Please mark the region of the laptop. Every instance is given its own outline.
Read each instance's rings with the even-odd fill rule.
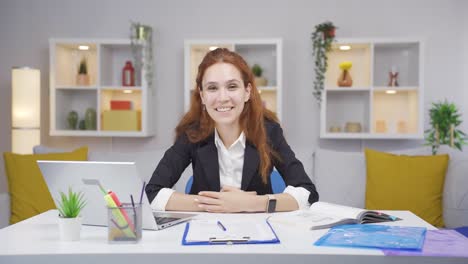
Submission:
[[[143,185],[143,181],[138,175],[136,166],[134,162],[106,162],[84,161],[37,161],[48,188],[56,205],[60,192],[66,193],[70,187],[76,192],[83,192],[86,201],[86,205],[81,213],[84,225],[107,226],[108,219],[106,205],[103,193],[97,185],[90,185],[84,183],[97,180],[107,190],[112,190],[123,204],[131,202],[130,194],[132,194],[135,202],[139,202],[141,192]],[[189,220],[198,214],[170,212],[152,211],[146,194],[143,190],[142,205],[142,225],[143,229],[154,230],[160,230]]]

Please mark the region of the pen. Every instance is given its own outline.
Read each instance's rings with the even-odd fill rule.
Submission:
[[[146,183],[144,180],[143,184],[140,196],[139,204],[143,203],[142,202],[143,194],[145,190],[145,187]]]
[[[225,226],[219,221],[217,221],[217,225],[224,231],[226,231],[227,230]]]

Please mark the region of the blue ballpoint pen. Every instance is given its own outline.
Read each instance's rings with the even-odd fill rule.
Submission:
[[[225,226],[219,221],[217,221],[217,225],[224,231],[226,231],[227,230]]]

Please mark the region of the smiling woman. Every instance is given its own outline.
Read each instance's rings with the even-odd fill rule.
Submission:
[[[315,187],[306,174],[302,164],[296,157],[284,138],[282,130],[273,112],[263,107],[251,70],[243,58],[236,53],[224,48],[218,48],[208,53],[201,62],[196,79],[196,86],[192,96],[190,109],[183,117],[176,129],[176,140],[173,146],[167,150],[163,158],[159,163],[146,189],[152,207],[156,210],[174,210],[220,212],[261,212],[288,211],[307,207],[319,199]],[[184,170],[191,162],[193,170],[193,183],[189,194],[176,193],[172,188]],[[269,176],[274,166],[279,171],[287,186],[283,193],[273,195]]]

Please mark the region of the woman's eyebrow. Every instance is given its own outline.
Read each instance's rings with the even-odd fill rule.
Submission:
[[[224,83],[228,83],[226,84],[234,82],[239,83],[240,83],[240,81],[236,79],[232,79],[227,81]]]

